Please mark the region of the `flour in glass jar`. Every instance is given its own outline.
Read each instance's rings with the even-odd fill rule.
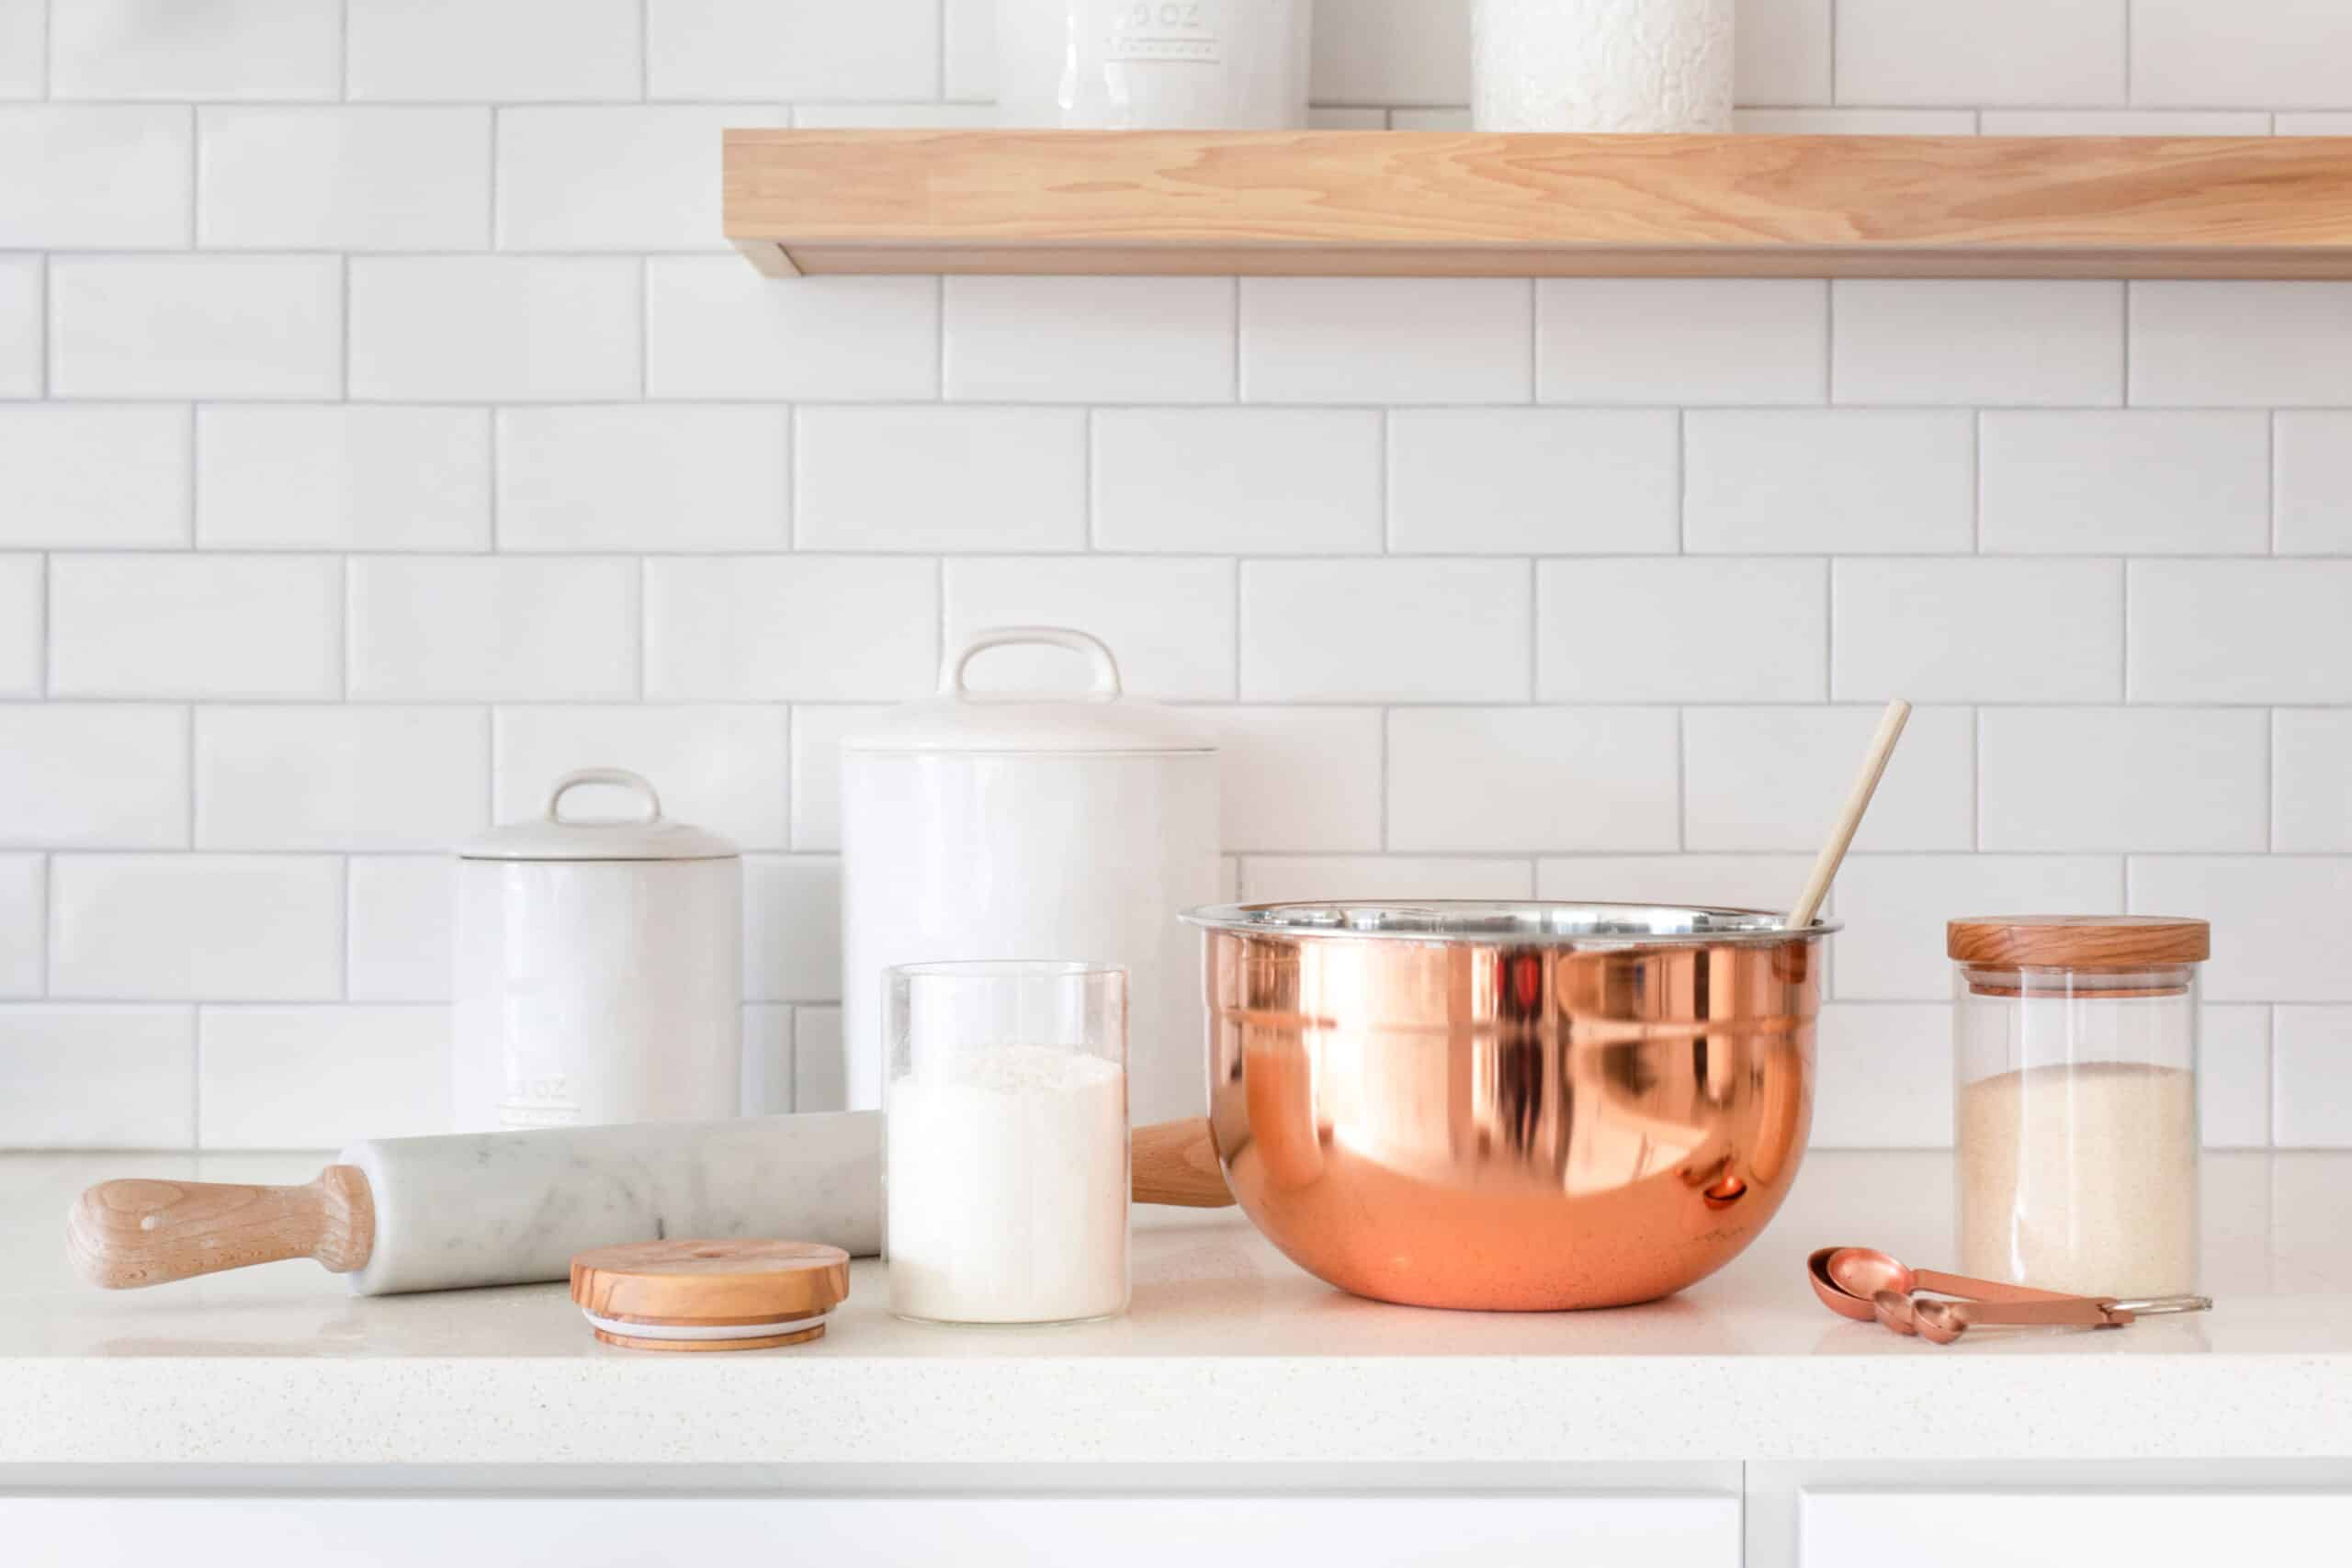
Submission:
[[[1093,1319],[1121,1313],[1128,1299],[1128,1135],[1125,1074],[1118,1065],[1077,1052],[1034,1045],[1009,1045],[936,1059],[889,1083],[887,1131],[887,1248],[893,1311],[903,1316],[958,1323],[1037,1323]]]

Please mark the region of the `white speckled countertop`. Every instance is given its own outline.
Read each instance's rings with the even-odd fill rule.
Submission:
[[[1933,1154],[1816,1154],[1771,1229],[1733,1266],[1679,1297],[1641,1308],[1557,1316],[1449,1314],[1382,1305],[1338,1294],[1291,1267],[1237,1214],[1139,1210],[1134,1311],[1123,1321],[1078,1328],[965,1330],[902,1324],[888,1316],[882,1264],[856,1264],[852,1297],[821,1343],[777,1352],[685,1357],[599,1346],[560,1285],[357,1300],[312,1263],[296,1262],[140,1292],[107,1294],[76,1283],[63,1261],[61,1222],[71,1196],[102,1177],[146,1174],[234,1180],[305,1180],[318,1157],[0,1155],[0,1463],[467,1465],[1031,1462],[1756,1461],[1859,1458],[1888,1451],[1890,1421],[1913,1459],[2352,1456],[2352,1154],[2219,1154],[2207,1161],[2206,1280],[2221,1309],[2111,1332],[1978,1338],[1943,1349],[1827,1315],[1802,1280],[1804,1255],[1831,1242],[1878,1245],[1923,1266],[1951,1264],[1950,1159]]]

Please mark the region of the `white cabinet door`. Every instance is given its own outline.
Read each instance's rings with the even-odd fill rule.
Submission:
[[[2211,1568],[2251,1560],[2298,1565],[2352,1562],[2352,1493],[2327,1491],[2231,1492],[2075,1491],[1951,1492],[1825,1490],[1804,1493],[1800,1513],[1800,1562],[1804,1568]]]
[[[1510,1496],[910,1498],[99,1497],[0,1497],[0,1557],[11,1562],[103,1568],[405,1568],[559,1562],[569,1568],[640,1568],[712,1551],[760,1551],[762,1562],[831,1562],[871,1568],[1740,1568],[1740,1501],[1731,1496]]]

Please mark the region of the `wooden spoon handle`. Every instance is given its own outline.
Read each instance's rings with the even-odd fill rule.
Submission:
[[[373,1198],[363,1172],[351,1166],[330,1166],[313,1181],[303,1186],[270,1187],[133,1179],[105,1181],[85,1191],[68,1215],[68,1249],[79,1272],[91,1282],[110,1289],[138,1288],[255,1264],[310,1256],[338,1274],[364,1268],[372,1251],[375,1224]]]
[[[1136,1128],[1132,1134],[1132,1197],[1136,1203],[1205,1208],[1230,1206],[1235,1201],[1224,1179],[1206,1119],[1198,1118]]]

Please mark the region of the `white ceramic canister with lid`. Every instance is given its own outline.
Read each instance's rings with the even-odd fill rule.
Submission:
[[[1177,711],[1125,695],[1114,656],[1098,638],[1068,628],[1012,627],[983,631],[944,661],[937,696],[899,708],[842,743],[844,1054],[851,1109],[882,1106],[885,971],[896,965],[977,960],[1058,960],[1124,967],[1129,974],[1129,1112],[1136,1124],[1203,1114],[1207,1099],[1199,941],[1177,918],[1182,910],[1215,901],[1221,890],[1218,758],[1209,735]],[[973,658],[990,648],[1044,644],[1082,653],[1093,668],[1090,690],[1062,698],[973,692],[965,679]]]
[[[723,837],[664,818],[654,787],[639,774],[611,768],[575,772],[555,784],[541,820],[497,828],[459,849],[455,910],[453,1111],[456,1129],[466,1132],[733,1117],[740,1110],[741,1062],[741,863],[738,848]],[[577,819],[562,814],[566,795],[589,784],[619,787],[638,796],[639,815],[626,819]]]
[[[1306,125],[1313,0],[996,0],[998,122],[1015,128],[1125,130],[1283,130]]]

